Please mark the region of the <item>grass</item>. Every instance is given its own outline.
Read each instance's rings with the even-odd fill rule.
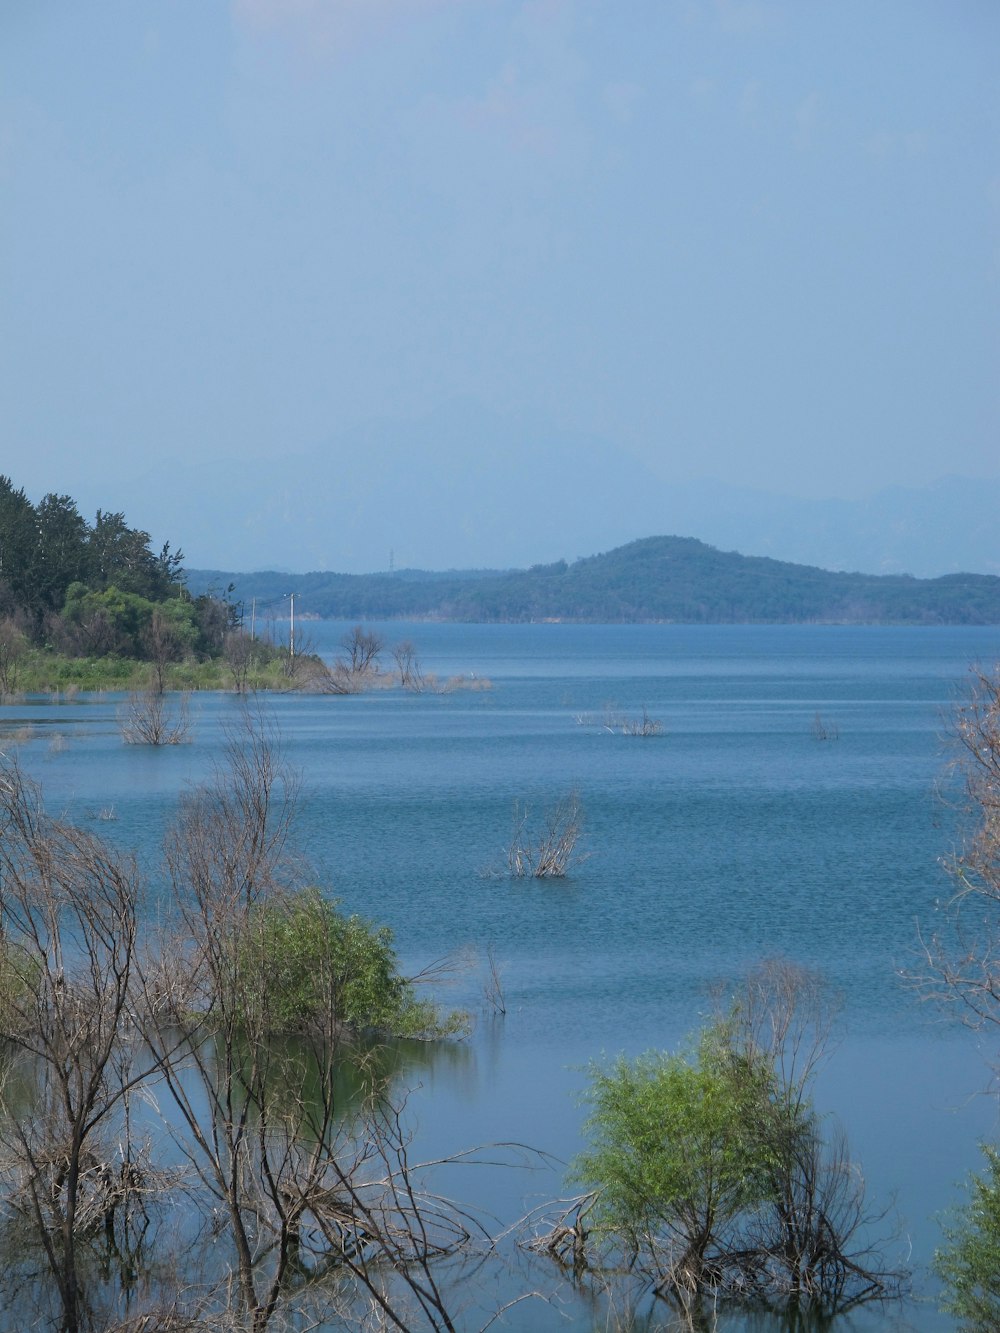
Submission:
[[[93,692],[105,691],[126,692],[141,691],[150,685],[151,668],[148,663],[120,657],[74,658],[43,649],[31,649],[19,663],[16,694],[71,694],[78,691]],[[164,686],[171,691],[232,691],[235,687],[233,673],[223,657],[204,661],[191,659],[167,665]],[[287,676],[283,657],[251,664],[247,679],[248,689],[286,691],[297,688],[296,680]]]

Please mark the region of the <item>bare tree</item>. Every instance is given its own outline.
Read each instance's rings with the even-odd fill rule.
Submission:
[[[123,740],[128,744],[158,746],[179,744],[187,740],[190,731],[187,698],[183,695],[178,704],[171,703],[165,693],[154,684],[150,689],[132,692],[118,711],[118,721]]]
[[[951,896],[941,907],[945,924],[921,942],[927,967],[912,979],[924,995],[958,1006],[965,1021],[974,1026],[1000,1023],[1000,665],[990,671],[974,668],[967,697],[957,711],[952,728],[958,749],[955,767],[963,787],[965,823],[964,836],[958,851],[944,862],[955,888]]]
[[[168,919],[139,941],[142,889],[134,862],[87,833],[45,815],[38,791],[13,763],[0,770],[0,1031],[7,1045],[0,1097],[0,1241],[8,1270],[5,1296],[20,1273],[39,1313],[63,1333],[103,1329],[233,1329],[260,1333],[285,1317],[294,1324],[310,1305],[320,1318],[410,1330],[454,1333],[448,1265],[489,1248],[486,1230],[476,1218],[426,1187],[423,1164],[412,1161],[403,1109],[391,1099],[385,1061],[363,1057],[342,1016],[344,977],[333,965],[316,969],[317,1007],[307,1025],[288,1030],[265,910],[296,875],[288,837],[298,787],[262,714],[247,710],[212,781],[188,797],[166,842]],[[181,1173],[157,1169],[133,1115],[133,1098],[171,1109],[163,1126],[174,1135],[184,1161],[185,1227],[216,1242],[193,1257],[188,1291],[178,1290],[170,1250],[151,1260],[153,1198],[176,1198]]]
[[[224,640],[223,650],[227,665],[232,675],[234,688],[238,694],[246,694],[248,687],[249,676],[254,657],[254,641],[241,628],[227,631]]]
[[[359,676],[378,670],[378,659],[385,646],[384,641],[375,631],[367,630],[361,625],[357,625],[340,641],[347,655],[347,667],[351,674]]]
[[[423,690],[424,680],[417,654],[416,646],[408,639],[399,642],[392,647],[392,653],[399,675],[400,683],[403,688],[415,691]]]
[[[179,936],[167,955],[153,955],[144,966],[143,1035],[183,1133],[180,1141],[205,1207],[224,1227],[235,1257],[232,1297],[239,1320],[260,1333],[296,1291],[347,1272],[388,1325],[409,1329],[393,1287],[401,1287],[416,1301],[426,1328],[453,1330],[431,1263],[469,1240],[471,1232],[458,1211],[419,1189],[398,1113],[392,1111],[374,1066],[367,1090],[347,1104],[343,1095],[344,1025],[340,1011],[341,978],[328,968],[320,970],[321,1003],[307,1029],[293,1038],[283,1028],[272,960],[263,934],[266,916],[258,909],[283,888],[290,873],[288,837],[297,786],[259,717],[248,716],[244,729],[230,740],[228,761],[208,785],[190,797],[167,841],[167,858]]]
[[[374,684],[383,682],[380,672],[379,657],[385,646],[382,638],[375,631],[366,631],[363,626],[358,625],[341,639],[341,645],[347,655],[336,658],[332,666],[319,672],[314,669],[306,683],[310,687],[325,693],[346,695],[360,693]],[[414,664],[411,660],[411,671]]]
[[[139,883],[135,865],[88,834],[45,815],[38,791],[14,764],[8,763],[0,776],[0,923],[4,952],[4,1028],[23,1078],[29,1080],[33,1093],[26,1108],[11,1095],[11,1070],[3,1089],[0,1126],[7,1205],[41,1247],[57,1295],[62,1333],[77,1333],[85,1307],[78,1247],[96,1228],[113,1240],[116,1212],[132,1194],[134,1161],[127,1148],[114,1155],[108,1147],[112,1119],[119,1116],[134,1079],[132,1042],[124,1040],[136,954]]]
[[[182,642],[175,628],[170,622],[158,609],[154,609],[149,623],[142,632],[142,644],[152,668],[152,689],[161,694],[165,691],[167,668],[169,664],[179,660],[182,655]]]

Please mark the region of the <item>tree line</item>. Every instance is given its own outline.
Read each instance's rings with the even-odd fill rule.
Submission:
[[[165,543],[157,553],[152,547],[149,533],[129,525],[123,513],[98,510],[93,523],[87,521],[70,495],[49,493],[36,504],[5,475],[0,478],[0,656],[8,657],[23,645],[50,648],[71,657],[122,657],[143,660],[176,660],[187,654],[215,657],[222,651],[225,635],[234,625],[233,607],[207,590],[195,598],[186,593],[182,552]]]

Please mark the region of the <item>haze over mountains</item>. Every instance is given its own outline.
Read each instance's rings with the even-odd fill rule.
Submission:
[[[548,430],[511,418],[492,417],[470,404],[455,404],[414,424],[376,420],[309,450],[273,457],[187,464],[165,460],[120,481],[120,505],[155,532],[183,545],[189,566],[214,569],[367,572],[406,567],[427,569],[510,568],[594,554],[655,533],[689,534],[718,547],[829,569],[932,577],[955,572],[1000,573],[1000,481],[945,476],[929,485],[886,489],[864,499],[799,498],[698,477],[698,455],[692,451],[689,479],[667,481],[608,440]]]

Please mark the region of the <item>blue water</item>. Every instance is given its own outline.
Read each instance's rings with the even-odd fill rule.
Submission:
[[[996,1104],[984,1094],[995,1044],[947,1025],[900,977],[917,966],[917,926],[933,927],[935,902],[949,891],[940,863],[958,836],[947,776],[947,723],[973,663],[1000,660],[1000,630],[972,629],[394,624],[380,627],[388,638],[414,641],[425,672],[477,686],[444,694],[379,692],[353,697],[273,696],[262,702],[303,785],[297,839],[316,881],[328,886],[346,908],[392,925],[404,966],[413,972],[445,959],[452,979],[436,996],[479,1014],[478,1030],[461,1048],[422,1060],[410,1104],[428,1154],[493,1140],[519,1140],[566,1160],[577,1150],[586,1062],[609,1054],[675,1046],[710,1012],[712,987],[730,984],[762,957],[780,955],[821,970],[843,996],[841,1039],[817,1086],[817,1103],[840,1117],[876,1197],[896,1192],[904,1233],[894,1252],[914,1267],[914,1297],[897,1310],[855,1315],[842,1330],[900,1325],[929,1332],[952,1327],[936,1310],[926,1266],[940,1237],[935,1216],[955,1199],[955,1183],[978,1164],[977,1141],[995,1134]],[[114,696],[81,696],[71,701],[33,700],[0,709],[0,731],[43,783],[49,808],[96,825],[108,838],[139,849],[151,869],[179,792],[208,773],[240,708],[230,696],[192,699],[192,744],[157,751],[121,744]],[[512,881],[500,875],[516,800],[539,814],[571,790],[580,794],[588,856],[565,881]],[[558,1173],[483,1175],[468,1182],[504,1218],[561,1189]],[[511,1311],[508,1328],[591,1328],[591,1318],[572,1304]],[[609,734],[600,723],[608,713],[643,710],[663,724],[663,735],[645,738]],[[502,965],[507,1015],[500,1021],[481,1011],[487,948]],[[347,626],[316,622],[296,627],[330,658]],[[840,738],[821,742],[812,733],[817,711]]]

